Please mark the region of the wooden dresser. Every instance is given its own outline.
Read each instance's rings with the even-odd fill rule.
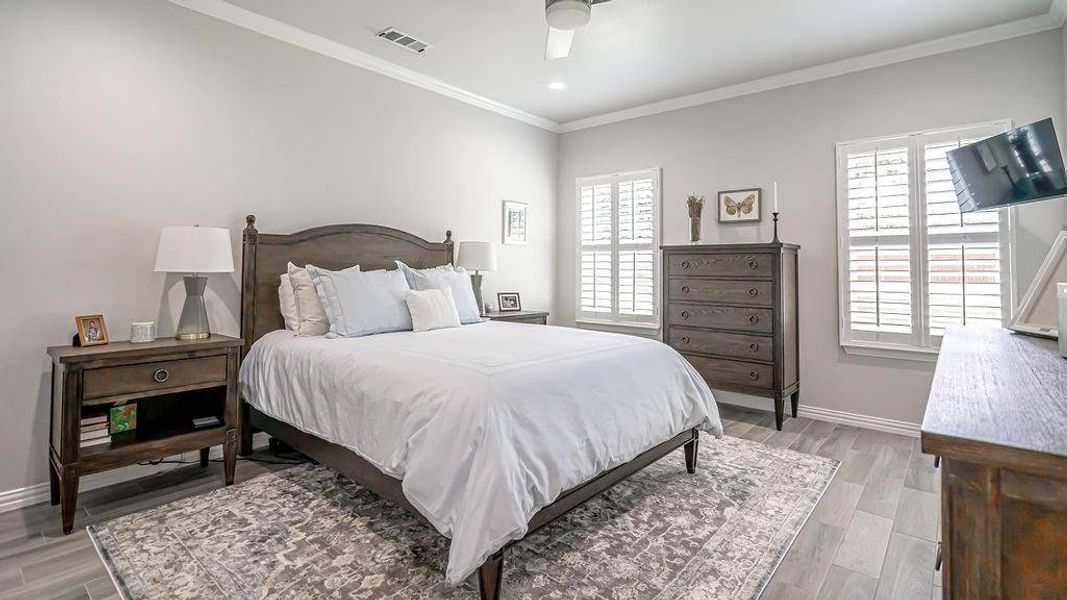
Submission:
[[[774,398],[776,428],[781,429],[784,413],[784,397],[791,396],[791,413],[795,418],[799,396],[799,342],[797,312],[797,261],[799,246],[778,242],[744,244],[663,245],[663,340],[686,357],[703,376],[711,388]]]
[[[951,328],[944,337],[922,426],[922,451],[941,456],[942,583],[945,599],[1067,599],[1067,359],[1061,358],[1055,341],[1019,335],[1002,329]]]

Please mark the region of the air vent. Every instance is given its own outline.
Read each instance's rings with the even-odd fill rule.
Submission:
[[[377,37],[406,49],[416,54],[421,54],[433,46],[429,43],[419,40],[392,27],[390,27],[377,34]]]

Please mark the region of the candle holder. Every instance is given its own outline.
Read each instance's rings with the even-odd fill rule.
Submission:
[[[773,243],[780,243],[778,235],[778,230],[779,212],[775,210],[772,214],[773,218]]]

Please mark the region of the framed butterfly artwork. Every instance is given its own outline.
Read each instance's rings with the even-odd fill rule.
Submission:
[[[719,191],[718,196],[718,222],[723,223],[740,223],[759,222],[762,218],[762,188],[752,188],[739,190]]]

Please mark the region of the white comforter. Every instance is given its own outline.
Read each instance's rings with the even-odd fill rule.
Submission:
[[[657,341],[577,329],[495,322],[418,333],[404,332],[349,339],[302,338],[285,331],[271,332],[254,344],[240,371],[243,398],[266,414],[353,451],[402,482],[405,496],[441,533],[452,538],[446,580],[457,585],[508,541],[524,536],[529,518],[566,490],[632,458],[656,444],[694,426],[721,437],[722,429],[712,393],[699,375],[676,351]]]

